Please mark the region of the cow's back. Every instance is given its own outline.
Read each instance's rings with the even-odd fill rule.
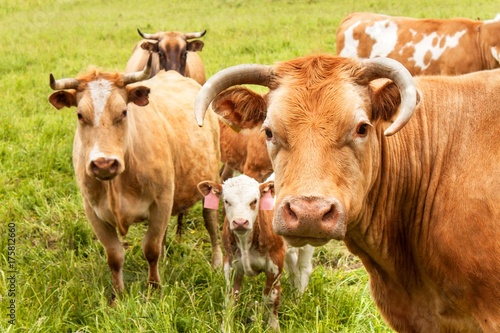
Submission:
[[[364,58],[387,57],[400,61],[413,75],[425,74],[430,75],[434,74],[457,75],[495,67],[484,68],[478,43],[478,33],[482,22],[465,19],[420,19],[405,17],[391,16],[364,12],[350,14],[340,23],[336,37],[336,51],[339,56]]]
[[[191,206],[202,198],[197,189],[197,184],[203,180],[209,180],[218,181],[218,170],[220,157],[219,146],[219,127],[217,117],[213,112],[209,112],[207,126],[199,127],[194,120],[193,107],[195,97],[201,86],[193,80],[185,77],[174,71],[161,71],[148,81],[144,81],[139,84],[151,87],[150,100],[159,111],[165,120],[158,130],[165,135],[167,139],[156,138],[162,142],[169,142],[166,148],[171,152],[174,178],[175,182],[174,201],[172,215],[176,215],[181,211]],[[169,161],[163,161],[166,165]]]

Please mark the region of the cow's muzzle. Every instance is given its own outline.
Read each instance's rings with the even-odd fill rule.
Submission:
[[[346,231],[346,215],[344,205],[337,199],[333,197],[287,197],[280,203],[275,215],[273,225],[274,231],[278,234],[283,236],[290,245],[299,247],[308,244],[315,246],[320,246],[325,244],[332,239],[341,240],[344,238]]]
[[[90,162],[90,170],[95,178],[102,180],[110,180],[117,176],[120,172],[120,163],[117,159],[109,158],[99,158]]]

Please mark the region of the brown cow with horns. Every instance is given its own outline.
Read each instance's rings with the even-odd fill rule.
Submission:
[[[95,69],[76,78],[55,80],[51,73],[50,85],[55,91],[48,99],[56,109],[75,106],[78,122],[73,145],[73,162],[78,185],[82,195],[85,212],[97,237],[106,250],[108,264],[111,270],[114,290],[119,293],[124,289],[123,276],[124,252],[117,231],[124,237],[133,223],[148,220],[148,226],[142,245],[144,254],[149,264],[148,283],[159,287],[158,259],[162,251],[162,242],[171,215],[177,215],[203,198],[196,188],[201,180],[209,179],[218,180],[219,146],[219,130],[217,116],[212,111],[206,129],[200,129],[191,119],[194,100],[201,85],[173,71],[162,71],[150,80],[139,82],[150,76],[151,57],[144,71],[126,74],[102,72]],[[217,211],[204,209],[203,215],[212,243],[212,265],[218,266],[222,265],[222,254],[218,240],[218,222]]]
[[[496,126],[500,101],[500,70],[483,71],[459,76],[425,76],[413,78],[399,62],[386,58],[361,60],[325,55],[312,55],[279,63],[274,66],[242,65],[226,69],[210,78],[197,96],[195,111],[198,124],[202,126],[206,108],[215,97],[212,106],[217,113],[219,105],[231,105],[230,100],[249,93],[243,86],[223,96],[226,102],[216,97],[220,91],[237,84],[258,84],[271,88],[267,96],[255,95],[244,104],[224,109],[223,117],[241,127],[250,127],[264,119],[263,128],[267,137],[267,146],[275,172],[276,207],[273,225],[276,232],[293,245],[322,245],[331,240],[343,240],[351,252],[359,256],[369,274],[372,295],[385,320],[398,332],[500,332],[500,153],[500,127]]]
[[[175,31],[159,32],[152,34],[143,33],[138,29],[139,35],[144,39],[138,42],[134,47],[132,55],[128,61],[125,69],[125,73],[138,71],[142,69],[146,64],[149,54],[152,53],[153,60],[152,65],[151,78],[161,70],[174,70],[178,72],[182,75],[193,79],[203,86],[206,80],[206,75],[204,65],[200,57],[197,52],[202,50],[204,45],[203,41],[194,39],[203,37],[207,31],[184,33]]]

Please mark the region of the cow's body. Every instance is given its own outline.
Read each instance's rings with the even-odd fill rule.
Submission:
[[[239,132],[236,132],[223,122],[220,122],[220,137],[221,161],[223,164],[221,175],[223,181],[233,176],[233,171],[237,171],[241,173],[249,176],[255,179],[259,182],[263,182],[266,178],[270,176],[273,171],[271,162],[268,155],[265,142],[265,135],[261,132],[260,125],[250,129],[244,129]]]
[[[192,122],[192,110],[194,98],[200,87],[197,83],[173,71],[158,73],[153,79],[127,85],[123,83],[122,75],[115,73],[103,73],[94,71],[77,79],[77,90],[72,90],[70,86],[52,87],[57,91],[51,95],[50,101],[57,108],[76,106],[79,121],[74,140],[73,161],[77,180],[83,199],[85,211],[96,235],[105,248],[113,279],[114,290],[118,292],[123,290],[123,273],[124,253],[117,231],[124,236],[133,223],[148,219],[148,227],[143,243],[143,251],[149,263],[149,284],[159,285],[158,262],[163,238],[171,215],[176,215],[202,199],[196,188],[197,183],[204,179],[218,180],[219,144],[218,140],[219,132],[216,116],[211,114],[208,129],[199,130]],[[218,225],[216,212],[207,210],[204,214],[206,227],[210,234],[213,247],[213,265],[221,265],[222,255],[218,242]],[[203,159],[207,163],[197,163]]]
[[[412,77],[401,65],[387,59],[356,60],[323,55],[295,59],[272,66],[243,66],[228,69],[213,76],[199,94],[195,108],[199,125],[207,102],[230,85],[221,82],[262,84],[271,89],[267,96],[248,101],[223,115],[236,124],[264,121],[268,149],[275,171],[276,199],[274,230],[293,245],[321,245],[332,239],[344,240],[349,250],[360,257],[369,274],[372,295],[385,320],[396,330],[402,332],[500,332],[500,175],[500,140],[500,128],[491,125],[497,122],[500,99],[500,70],[483,71],[460,76],[424,76],[415,78],[415,88]],[[416,108],[415,91],[420,96]],[[388,77],[391,81],[374,79]],[[263,100],[267,101],[264,108],[260,107]],[[389,129],[384,128],[394,120]]]
[[[199,40],[191,40],[189,39],[202,37],[206,32],[196,33],[185,33],[173,31],[165,32],[158,32],[155,34],[143,34],[139,32],[144,39],[136,43],[131,56],[126,65],[125,72],[134,72],[144,68],[148,59],[150,52],[152,53],[152,69],[150,77],[154,76],[161,70],[174,70],[185,76],[193,79],[202,85],[206,80],[206,75],[203,62],[197,52],[202,50],[204,43]]]
[[[395,17],[371,13],[362,12],[349,14],[341,23],[337,31],[336,46],[337,52],[340,56],[366,58],[387,57],[400,61],[413,75],[424,74],[436,74],[455,75],[500,67],[500,14],[495,20],[483,21],[476,21],[462,18],[450,19],[419,19],[404,17]]]
[[[264,291],[264,299],[268,304],[270,311],[268,320],[269,326],[279,330],[278,317],[278,308],[280,300],[281,286],[280,281],[285,261],[285,255],[286,247],[282,237],[275,234],[272,229],[273,210],[262,210],[258,208],[265,193],[274,193],[274,183],[270,182],[259,184],[256,180],[245,175],[227,179],[223,184],[206,181],[202,182],[198,185],[200,192],[206,195],[216,195],[224,199],[225,216],[222,235],[222,241],[225,249],[224,260],[224,269],[226,281],[228,286],[232,285],[232,293],[236,298],[239,294],[244,276],[253,276],[263,273],[267,276]],[[234,269],[234,279],[231,277]]]

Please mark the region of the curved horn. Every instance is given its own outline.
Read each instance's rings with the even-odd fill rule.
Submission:
[[[55,80],[51,72],[50,74],[50,87],[54,90],[75,89],[79,86],[79,82],[77,79],[71,78],[67,78],[63,79]]]
[[[149,78],[151,74],[152,70],[152,53],[150,53],[149,56],[147,63],[144,69],[141,71],[129,73],[123,75],[123,80],[125,85],[144,80]]]
[[[374,58],[361,61],[367,70],[364,75],[366,77],[370,79],[383,78],[387,78],[393,81],[399,89],[401,96],[401,103],[399,107],[399,111],[397,116],[393,123],[384,131],[384,136],[390,136],[396,133],[405,126],[412,116],[415,110],[417,102],[417,95],[415,85],[413,78],[407,69],[402,64],[395,60],[388,58]]]
[[[142,33],[138,28],[137,30],[138,32],[141,37],[145,39],[149,39],[158,40],[160,39],[160,35],[159,33],[153,34],[146,34]]]
[[[187,39],[200,38],[204,36],[206,32],[206,28],[205,30],[201,32],[197,32],[187,33],[185,34],[185,38]]]
[[[254,84],[269,87],[272,70],[272,66],[252,64],[245,65],[239,65],[230,67],[220,71],[210,78],[201,88],[196,97],[194,107],[197,124],[202,127],[206,111],[211,102],[219,93],[228,88],[235,85],[246,84]]]

